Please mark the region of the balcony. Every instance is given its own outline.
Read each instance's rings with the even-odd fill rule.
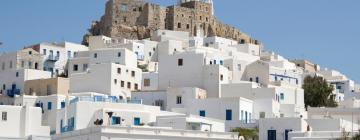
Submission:
[[[74,131],[74,127],[70,126],[63,126],[65,127],[61,127],[61,133],[70,132],[70,131]]]
[[[50,54],[47,58],[48,61],[58,61],[59,60],[59,56],[51,55]]]
[[[14,97],[16,95],[20,95],[20,89],[12,88],[14,89],[11,89],[7,90],[7,95],[10,97]]]

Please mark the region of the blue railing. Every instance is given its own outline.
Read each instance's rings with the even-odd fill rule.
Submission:
[[[72,104],[76,103],[80,101],[91,102],[101,102],[116,103],[120,103],[137,104],[142,104],[142,100],[133,99],[131,100],[121,100],[117,98],[114,96],[105,97],[103,96],[92,96],[94,97],[88,96],[80,96],[75,98],[70,101],[70,104]]]
[[[70,131],[74,131],[74,127],[68,126],[63,126],[65,127],[61,127],[61,133],[69,132]]]
[[[10,97],[14,97],[16,95],[20,95],[20,89],[9,89],[11,90],[7,90],[7,95]]]

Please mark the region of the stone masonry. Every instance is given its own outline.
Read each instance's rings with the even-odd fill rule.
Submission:
[[[156,30],[161,29],[180,31],[185,31],[189,32],[191,36],[203,36],[207,37],[216,36],[237,40],[242,44],[247,43],[258,44],[259,42],[251,38],[237,29],[221,22],[213,15],[213,4],[198,0],[190,0],[179,2],[178,4],[165,7],[155,4],[146,2],[143,0],[109,0],[106,4],[105,14],[102,17],[100,21],[93,22],[88,34],[84,36],[84,41],[82,42],[86,45],[88,41],[88,36],[99,35],[103,35],[115,38],[140,39],[149,38]]]

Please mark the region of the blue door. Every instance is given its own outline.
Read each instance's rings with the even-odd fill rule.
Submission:
[[[276,130],[268,130],[268,140],[276,140]]]
[[[140,118],[134,118],[134,125],[136,126],[140,125]]]

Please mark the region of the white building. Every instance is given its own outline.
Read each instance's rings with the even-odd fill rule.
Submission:
[[[76,93],[77,92],[97,92],[115,96],[119,96],[123,98],[131,97],[130,91],[140,90],[141,88],[142,71],[137,67],[137,63],[136,54],[132,52],[127,49],[121,48],[108,48],[104,49],[100,49],[94,50],[81,54],[77,57],[71,60],[69,68],[70,80],[70,92]]]
[[[50,131],[49,127],[41,125],[41,110],[40,108],[32,107],[26,106],[28,107],[16,106],[8,106],[0,105],[0,111],[1,115],[0,124],[0,139],[8,140],[12,139],[21,140],[26,140],[30,139],[35,140],[50,140]]]
[[[44,71],[48,71],[57,76],[58,75],[66,75],[67,73],[67,66],[68,60],[74,57],[79,52],[84,51],[88,51],[88,47],[78,44],[68,42],[64,42],[62,43],[42,43],[30,46],[31,47],[28,47],[33,49],[44,56],[42,62],[44,64],[42,68]]]

